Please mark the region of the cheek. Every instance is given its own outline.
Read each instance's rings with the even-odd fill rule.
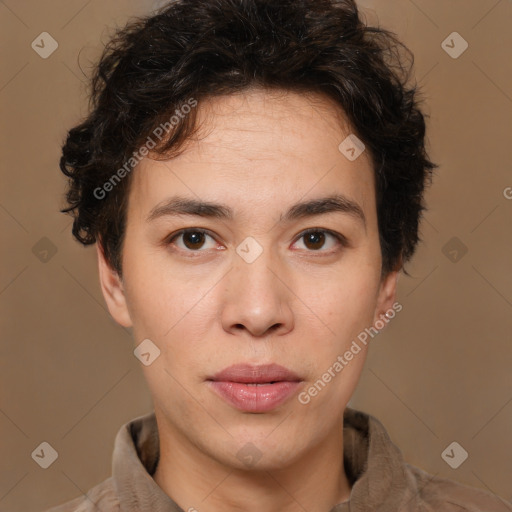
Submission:
[[[322,279],[320,289],[308,281],[305,282],[300,296],[307,297],[307,305],[326,326],[326,332],[337,337],[346,340],[348,336],[356,335],[362,330],[371,325],[377,302],[379,283],[377,275],[373,269],[365,272],[354,269],[335,274],[326,279]]]
[[[312,406],[313,409],[333,406],[337,410],[336,404],[348,401],[356,386],[365,362],[368,346],[358,338],[365,329],[371,326],[375,309],[378,286],[378,280],[374,272],[360,273],[355,272],[325,281],[321,293],[309,296],[308,305],[316,313],[318,318],[304,318],[302,326],[297,325],[308,335],[303,337],[304,345],[301,350],[304,354],[308,354],[309,366],[311,379],[315,382],[319,379],[324,382],[329,382],[323,390],[321,381],[319,385],[318,398]],[[314,340],[314,349],[307,341]],[[340,363],[338,356],[342,358]]]
[[[363,369],[369,345],[359,337],[372,323],[376,302],[377,287],[375,278],[369,275],[366,279],[359,274],[332,283],[323,288],[323,293],[317,295],[311,309],[318,312],[322,322],[315,321],[316,329],[310,324],[303,327],[309,334],[305,339],[305,344],[302,348],[303,353],[308,354],[311,381],[305,390],[303,397],[309,404],[310,412],[316,411],[325,418],[326,423],[334,420],[340,409],[340,404],[347,404],[356,387]],[[306,343],[307,339],[315,339],[314,348]]]
[[[130,315],[134,325],[134,332],[137,337],[144,337],[162,339],[171,334],[173,328],[194,306],[201,298],[198,288],[190,285],[179,272],[174,271],[168,266],[162,265],[162,259],[151,257],[151,253],[138,252],[132,252],[126,251],[130,256],[125,259],[125,273],[126,277],[125,294]]]
[[[215,308],[215,294],[206,292],[214,285],[208,281],[206,286],[191,286],[190,281],[181,276],[172,275],[154,268],[140,266],[131,276],[130,284],[126,291],[127,300],[130,304],[130,312],[133,323],[133,331],[136,345],[146,338],[152,340],[160,351],[160,356],[149,367],[143,367],[150,388],[158,395],[160,390],[165,390],[163,394],[180,394],[180,388],[175,379],[183,384],[199,380],[209,366],[212,349],[210,345],[212,326]]]

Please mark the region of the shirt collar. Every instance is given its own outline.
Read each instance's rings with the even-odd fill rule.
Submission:
[[[336,505],[330,512],[369,512],[378,510],[382,512],[401,510],[416,510],[418,492],[415,481],[406,469],[401,452],[392,442],[382,424],[374,416],[346,407],[344,414],[344,465],[347,476],[352,487],[350,500]],[[112,467],[112,475],[122,512],[133,512],[147,510],[162,512],[184,512],[151,478],[157,466],[159,454],[159,441],[155,411],[130,421],[121,427],[115,439]]]

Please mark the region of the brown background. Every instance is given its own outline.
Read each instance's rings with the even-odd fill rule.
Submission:
[[[409,268],[412,277],[400,277],[398,298],[404,309],[375,340],[359,387],[350,405],[379,417],[409,462],[431,473],[485,489],[512,501],[512,345],[512,252],[511,235],[512,193],[511,152],[512,114],[512,0],[360,0],[372,24],[377,16],[383,26],[396,32],[415,54],[417,80],[423,86],[429,113],[429,141],[432,158],[441,165],[427,199],[430,209],[422,226],[423,243]],[[70,219],[57,211],[63,204],[64,178],[58,169],[60,146],[67,130],[87,111],[83,70],[87,72],[113,27],[122,26],[129,16],[148,13],[158,3],[138,0],[101,1],[97,0],[0,0],[0,29],[5,41],[0,47],[1,168],[0,221],[3,236],[0,282],[1,345],[0,444],[0,511],[40,510],[76,497],[109,476],[114,438],[122,423],[151,410],[152,404],[129,333],[110,319],[99,288],[94,247],[85,249],[71,238]],[[30,454],[44,440],[58,450],[59,458],[46,471],[36,464]],[[470,46],[457,60],[450,57],[440,45],[453,30],[461,34]],[[469,451],[469,458],[455,471],[440,456],[453,440]],[[59,48],[44,60],[30,46],[43,30],[58,40]],[[50,250],[44,262],[41,250]]]

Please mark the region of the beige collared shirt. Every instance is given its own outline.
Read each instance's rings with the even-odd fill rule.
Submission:
[[[399,449],[394,445],[382,424],[372,416],[347,407],[344,414],[344,463],[346,473],[352,488],[349,501],[336,505],[330,512],[484,512],[512,512],[512,504],[490,493],[463,485],[451,480],[435,477],[405,462]],[[156,483],[152,477],[158,464],[159,442],[156,418],[154,412],[134,419],[122,426],[116,437],[112,463],[112,476],[91,489],[87,494],[57,507],[51,508],[47,512],[184,512]]]

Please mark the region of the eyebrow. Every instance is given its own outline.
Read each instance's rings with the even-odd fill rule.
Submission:
[[[304,218],[334,212],[341,212],[349,215],[360,221],[366,229],[366,219],[363,211],[359,204],[352,200],[341,194],[336,194],[326,197],[320,198],[298,203],[290,207],[287,212],[280,215],[279,223],[287,223]],[[232,209],[226,205],[198,200],[184,197],[175,196],[164,201],[153,208],[147,217],[145,221],[150,222],[160,217],[185,215],[219,219],[224,220],[231,220],[235,217]]]

